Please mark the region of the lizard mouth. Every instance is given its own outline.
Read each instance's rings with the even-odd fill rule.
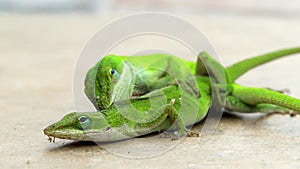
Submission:
[[[71,128],[68,129],[64,128],[59,129],[54,129],[53,125],[52,125],[43,130],[44,134],[48,136],[49,138],[48,140],[51,142],[55,142],[55,138],[65,139],[72,140],[85,141],[104,142],[108,142],[125,139],[132,138],[121,133],[118,129],[119,128],[113,129],[108,130],[110,131],[105,130],[101,131],[97,130],[82,130]]]
[[[43,130],[44,134],[48,136],[49,138],[53,137],[53,139],[49,139],[50,142],[56,138],[65,139],[76,140],[80,140],[84,139],[84,140],[88,141],[87,138],[85,138],[84,132],[79,130],[71,129],[55,129],[53,125],[51,125]]]

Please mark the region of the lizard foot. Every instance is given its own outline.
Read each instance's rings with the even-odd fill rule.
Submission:
[[[296,117],[294,116],[299,115],[299,113],[294,111],[287,111],[283,112],[277,111],[279,112],[271,112],[265,115],[267,116],[276,115],[276,114],[285,115],[290,115],[290,117]]]
[[[200,135],[200,133],[199,132],[195,132],[190,130],[187,130],[186,133],[187,133],[186,136],[189,137],[199,137]]]
[[[184,136],[191,137],[199,137],[200,134],[198,132],[194,132],[190,130],[185,130],[185,132],[173,131],[175,132],[170,131],[166,131],[161,134],[160,137],[163,138],[171,138],[171,140],[177,140],[182,137]]]

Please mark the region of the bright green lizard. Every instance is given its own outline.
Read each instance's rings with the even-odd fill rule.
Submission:
[[[206,76],[199,76],[206,72],[201,71],[198,66],[196,78],[197,83],[201,96],[200,100],[196,97],[191,96],[190,93],[181,92],[180,87],[172,85],[150,92],[147,97],[142,97],[131,100],[132,104],[139,112],[138,117],[142,117],[149,120],[139,122],[128,120],[118,110],[122,110],[124,114],[130,114],[131,112],[125,112],[129,109],[127,104],[112,103],[112,105],[100,112],[88,113],[72,113],[66,116],[60,121],[46,128],[43,132],[49,136],[68,139],[79,140],[108,141],[118,140],[143,135],[152,132],[168,129],[174,121],[180,136],[187,131],[185,126],[193,124],[204,118],[211,104],[211,79]],[[299,100],[271,90],[258,88],[244,87],[232,82],[250,69],[254,67],[280,57],[299,52],[300,48],[294,48],[252,58],[238,63],[225,69],[205,53],[200,56],[201,60],[213,74],[218,74],[218,70],[214,70],[216,65],[225,71],[227,79],[226,108],[228,110],[243,112],[274,112],[279,111],[288,112],[290,109],[300,113],[300,102]],[[167,98],[168,104],[160,105],[160,108],[148,114],[147,113],[150,104],[149,99],[153,93],[163,92]],[[190,112],[189,109],[180,111],[180,102],[183,102],[191,107],[199,102],[200,106],[199,111]],[[152,98],[160,98],[156,96]],[[152,119],[155,115],[155,120]],[[154,121],[149,121],[150,118]]]
[[[97,110],[107,109],[114,102],[120,100],[120,96],[124,99],[131,99],[124,96],[128,93],[131,97],[143,95],[155,89],[158,89],[173,83],[176,83],[175,80],[183,80],[192,75],[207,75],[208,73],[205,66],[201,61],[201,57],[195,62],[188,61],[166,54],[151,54],[153,55],[134,56],[136,57],[123,56],[109,55],[100,60],[97,64],[88,71],[85,81],[85,92],[87,96],[94,105]],[[249,70],[267,62],[283,57],[300,52],[300,48],[292,48],[290,49],[286,49],[257,56],[237,63],[229,67],[226,70],[230,76],[232,82]],[[125,69],[126,66],[129,69]],[[124,92],[128,92],[125,95]]]
[[[164,87],[174,82],[174,78],[171,76],[176,76],[176,80],[185,79],[185,77],[195,74],[196,66],[194,62],[187,61],[167,54],[153,54],[151,55],[136,56],[134,57],[109,55],[100,60],[97,64],[88,71],[85,81],[85,92],[87,96],[94,105],[97,110],[107,109],[114,102],[121,99],[129,99],[135,96],[140,96],[150,92],[151,91]],[[127,92],[129,98],[126,98],[124,92]]]

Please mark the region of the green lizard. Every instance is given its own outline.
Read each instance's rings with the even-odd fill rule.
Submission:
[[[176,76],[176,79],[185,79],[185,77],[195,74],[196,67],[195,63],[188,61],[166,54],[154,54],[150,55],[137,56],[133,57],[110,55],[106,56],[87,72],[85,83],[85,93],[96,108],[98,110],[106,109],[114,102],[121,99],[129,99],[133,96],[140,96],[168,85],[175,80],[172,76]]]
[[[204,64],[203,64],[199,58],[196,63],[165,54],[154,54],[150,55],[138,56],[133,57],[125,56],[108,55],[101,60],[93,67],[89,71],[86,76],[85,83],[85,92],[87,96],[94,105],[97,110],[101,110],[106,109],[111,106],[112,103],[118,100],[123,100],[119,98],[130,99],[131,97],[143,95],[155,89],[158,89],[168,85],[174,83],[174,75],[177,80],[185,79],[191,75],[207,75],[208,73]],[[233,82],[233,81],[252,68],[279,58],[300,52],[300,48],[291,48],[269,53],[251,58],[237,63],[231,66],[226,69],[231,77],[226,79]]]
[[[161,91],[165,93],[167,97],[167,104],[161,103],[156,110],[149,113],[147,108],[151,106],[148,98],[136,98],[131,100],[131,104],[135,107],[138,112],[135,113],[140,117],[143,116],[146,122],[139,122],[133,121],[121,115],[120,110],[126,111],[129,104],[115,103],[107,109],[99,112],[85,113],[72,113],[67,115],[60,121],[46,128],[44,132],[46,135],[54,137],[77,140],[96,141],[110,141],[119,140],[142,135],[156,131],[160,131],[165,130],[171,127],[173,122],[176,122],[173,128],[177,128],[180,129],[178,134],[183,135],[185,131],[185,125],[192,125],[197,117],[198,121],[204,118],[208,110],[210,103],[210,95],[203,93],[202,97],[203,107],[197,111],[184,111],[190,114],[179,115],[178,113],[181,107],[181,101],[187,104],[186,108],[196,105],[195,101],[198,100],[191,97],[181,95],[180,90],[178,86],[168,86],[154,91],[150,93],[154,94]],[[209,88],[208,83],[199,84],[205,92],[209,92]],[[154,96],[154,99],[162,100],[159,96]],[[210,79],[204,78],[202,80],[208,80]],[[115,104],[119,104],[117,109]],[[178,116],[182,116],[184,118],[178,118]],[[130,111],[125,113],[131,113]]]
[[[201,120],[206,114],[211,104],[211,86],[209,77],[196,75],[197,83],[201,96],[200,101],[188,94],[181,94],[178,86],[169,86],[149,93],[154,93],[158,91],[162,91],[166,94],[167,99],[170,103],[160,106],[161,108],[151,113],[150,116],[158,114],[154,121],[139,122],[131,121],[120,114],[119,109],[116,109],[115,103],[107,109],[100,112],[88,113],[72,113],[66,116],[60,121],[46,128],[43,132],[49,136],[68,139],[81,140],[108,141],[123,139],[141,135],[155,131],[166,130],[174,121],[181,136],[186,130],[185,126],[193,124]],[[299,100],[271,90],[265,89],[246,87],[233,83],[233,81],[249,69],[278,57],[288,53],[275,53],[268,55],[261,56],[240,62],[226,69],[219,65],[225,71],[228,85],[226,96],[226,109],[234,111],[247,112],[268,112],[281,111],[285,112],[291,110],[300,112],[300,102]],[[130,100],[137,110],[141,110],[139,117],[149,118],[146,114],[150,97],[144,97]],[[179,102],[181,97],[185,98],[184,103],[192,105],[199,101],[200,106],[199,111],[192,112],[187,109],[178,113],[180,108]],[[212,73],[218,75],[218,70],[213,70],[217,62],[210,58],[207,54],[203,53],[201,58]],[[126,112],[128,104],[124,104],[122,110],[125,114],[131,112]],[[231,72],[235,70],[240,72]],[[196,73],[199,73],[198,68]],[[270,60],[266,59],[267,56]],[[250,64],[252,66],[246,66]]]

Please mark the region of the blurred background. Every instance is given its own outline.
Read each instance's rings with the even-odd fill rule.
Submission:
[[[88,39],[104,26],[113,21],[122,17],[139,12],[163,12],[175,15],[187,21],[204,33],[216,49],[219,59],[224,65],[228,65],[248,57],[280,49],[300,45],[300,0],[165,0],[32,0],[0,0],[0,122],[2,126],[0,132],[0,151],[1,155],[0,168],[101,168],[111,168],[138,167],[143,166],[147,168],[146,164],[154,166],[149,168],[159,168],[172,164],[180,168],[299,168],[300,162],[299,154],[300,150],[300,120],[299,116],[292,118],[288,116],[272,116],[268,118],[223,118],[215,135],[209,141],[199,144],[198,139],[188,138],[175,149],[157,158],[137,161],[119,158],[100,149],[96,146],[64,146],[65,141],[59,140],[55,143],[47,143],[47,137],[43,135],[42,130],[48,125],[56,121],[69,112],[76,111],[74,107],[73,82],[74,71],[81,51]],[[244,85],[263,87],[270,87],[274,89],[290,89],[291,95],[300,98],[300,91],[299,68],[300,62],[299,55],[279,60],[253,70],[237,81]],[[120,51],[124,51],[141,43],[141,42],[123,45]],[[164,42],[153,42],[158,45]]]
[[[253,1],[245,0],[226,0],[228,1],[220,0],[187,0],[183,1],[179,0],[153,0],[149,1],[145,0],[25,0],[27,1],[19,0],[0,0],[0,10],[3,12],[18,12],[31,13],[35,12],[44,13],[78,13],[76,12],[85,13],[99,14],[122,13],[134,12],[157,11],[163,11],[171,13],[185,13],[189,14],[208,13],[220,14],[224,13],[235,14],[263,15],[282,16],[291,16],[295,17],[300,15],[300,2],[297,0],[287,0],[283,1],[273,0],[251,0]]]

